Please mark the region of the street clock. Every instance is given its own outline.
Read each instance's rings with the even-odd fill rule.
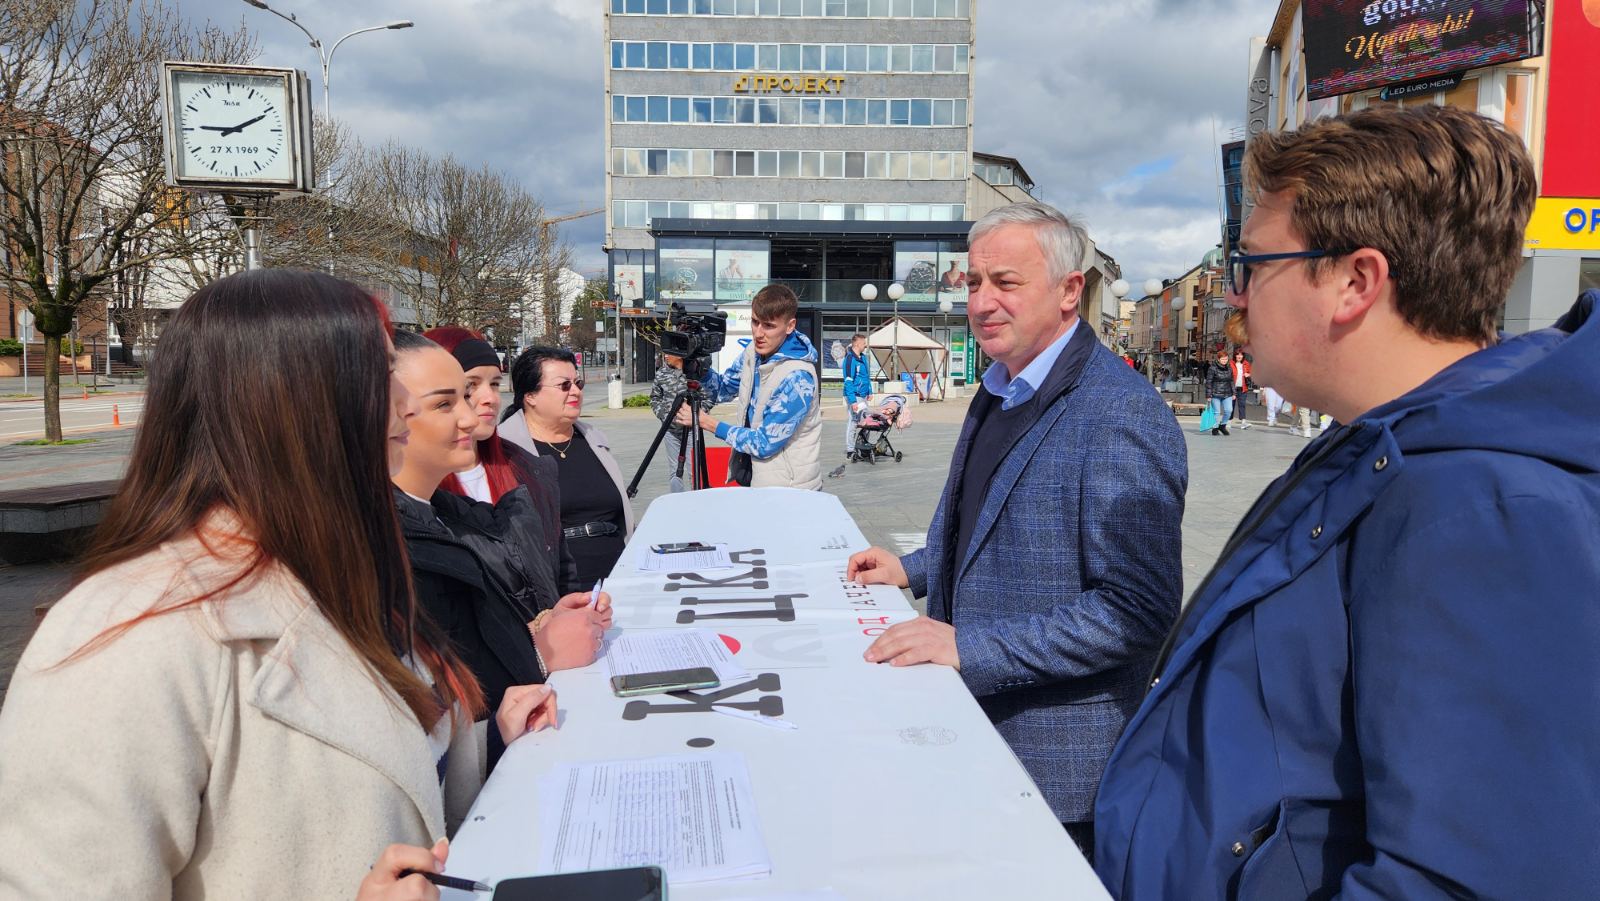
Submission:
[[[258,194],[311,191],[315,186],[312,166],[309,85],[306,75],[298,70],[247,66],[228,66],[168,61],[163,64],[162,88],[167,182],[176,186]]]

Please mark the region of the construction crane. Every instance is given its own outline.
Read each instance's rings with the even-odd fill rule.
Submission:
[[[549,230],[550,226],[567,221],[584,218],[605,212],[603,207],[540,220],[541,236],[541,247],[547,247],[549,240]]]

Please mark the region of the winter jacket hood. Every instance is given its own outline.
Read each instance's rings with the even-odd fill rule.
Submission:
[[[1600,472],[1600,392],[1571,389],[1575,385],[1600,385],[1600,316],[1595,315],[1600,302],[1600,290],[1585,291],[1570,312],[1554,327],[1511,338],[1461,360],[1401,398],[1366,413],[1358,419],[1387,423],[1400,447],[1408,454],[1451,449],[1475,449],[1522,455],[1580,472]],[[1537,423],[1527,421],[1527,411],[1535,406],[1540,412]]]
[[[817,363],[818,357],[815,347],[807,336],[797,329],[790,334],[779,348],[771,357],[764,360],[757,360],[762,365],[789,360],[813,363]]]

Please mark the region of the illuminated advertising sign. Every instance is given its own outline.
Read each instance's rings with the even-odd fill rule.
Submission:
[[[1306,0],[1302,8],[1308,101],[1518,60],[1540,54],[1541,0]]]

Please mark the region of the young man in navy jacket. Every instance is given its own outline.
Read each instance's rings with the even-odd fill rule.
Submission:
[[[1512,338],[1496,334],[1497,316],[1522,261],[1523,235],[1538,191],[1521,139],[1486,118],[1447,107],[1370,109],[1251,139],[1244,166],[1246,183],[1259,199],[1229,265],[1237,343],[1248,343],[1259,379],[1343,424],[1309,444],[1248,514],[1165,643],[1145,698],[1107,763],[1097,801],[1096,870],[1119,899],[1595,898],[1600,864],[1600,460],[1600,328],[1591,291],[1555,327]]]

